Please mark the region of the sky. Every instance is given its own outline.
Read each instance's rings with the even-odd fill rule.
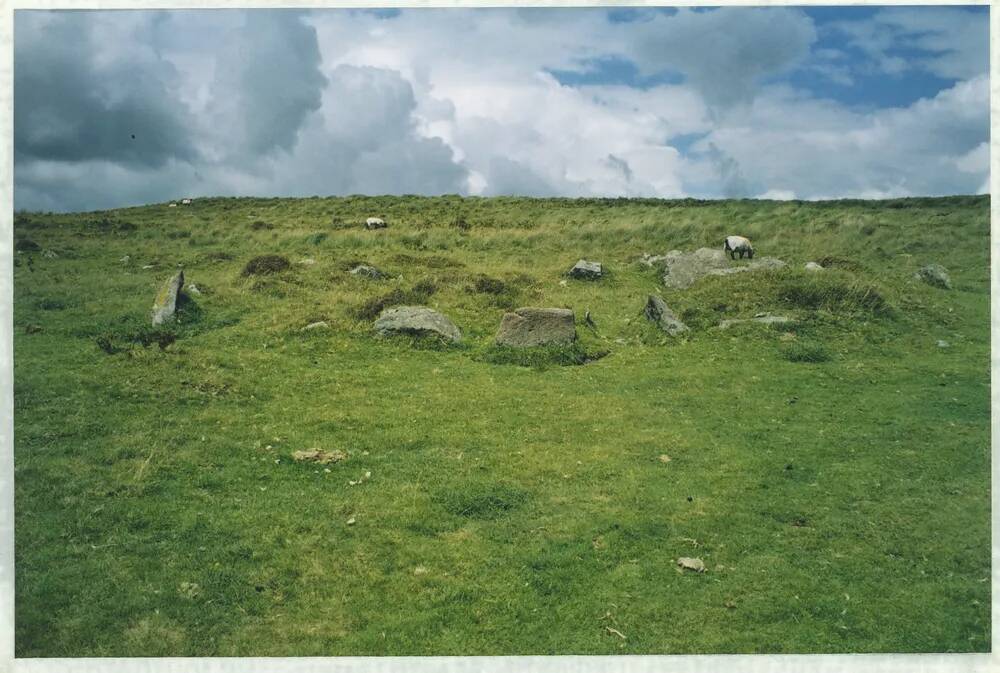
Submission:
[[[531,9],[14,11],[14,205],[17,210],[71,211],[98,210],[202,196],[277,196],[419,194],[805,199],[872,198],[987,193],[989,178],[988,11],[987,7],[867,6],[860,7],[586,8]]]

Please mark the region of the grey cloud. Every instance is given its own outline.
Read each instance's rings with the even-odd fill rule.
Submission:
[[[642,24],[635,29],[636,38],[630,47],[631,55],[645,73],[650,74],[669,69],[679,70],[713,108],[724,109],[752,99],[762,78],[788,70],[805,58],[816,39],[816,31],[811,19],[798,9],[773,8],[725,8],[702,12],[683,10],[672,16],[662,16]]]
[[[326,94],[326,126],[331,138],[350,145],[359,150],[372,150],[390,141],[396,142],[412,133],[412,114],[417,106],[412,86],[396,71],[368,66],[362,67],[340,65],[332,71]]]
[[[308,114],[319,109],[326,80],[320,70],[321,58],[315,29],[303,22],[300,13],[286,10],[264,11],[254,10],[245,12],[245,23],[229,33],[217,57],[210,109],[216,131],[226,137],[232,145],[231,154],[238,156],[253,156],[279,149],[290,151],[295,144],[298,132]]]
[[[97,45],[86,13],[70,12],[47,13],[18,11],[15,16],[14,101],[14,147],[16,160],[24,161],[35,159],[62,161],[109,160],[138,167],[158,167],[171,159],[194,160],[198,154],[188,130],[192,121],[185,107],[177,102],[173,92],[177,73],[170,63],[146,53],[112,52],[99,62],[92,56]]]
[[[371,67],[340,66],[331,71],[321,111],[313,116],[302,130],[302,139],[295,153],[276,159],[272,167],[275,185],[287,194],[373,194],[406,193],[427,195],[466,192],[468,170],[454,160],[452,149],[439,139],[422,137],[416,131],[413,114],[417,104],[410,84],[396,71]]]
[[[522,163],[508,159],[502,156],[495,156],[490,159],[488,166],[486,195],[490,196],[509,195],[534,196],[538,197],[555,196],[561,194],[541,176],[530,168]]]
[[[622,174],[626,182],[631,182],[633,177],[633,173],[627,161],[624,160],[612,154],[608,154],[606,161],[608,165],[609,165]]]
[[[750,195],[750,189],[739,162],[734,158],[722,151],[713,143],[708,143],[709,151],[707,155],[711,163],[717,172],[719,180],[719,187],[718,192],[726,198],[742,198]]]

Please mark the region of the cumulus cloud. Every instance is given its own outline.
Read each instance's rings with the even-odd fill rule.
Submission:
[[[922,70],[946,79],[968,79],[985,73],[988,67],[989,40],[988,23],[983,14],[959,8],[937,7],[891,7],[880,10],[873,18],[862,21],[840,21],[831,28],[848,35],[848,44],[866,53],[875,69],[888,74],[898,74],[911,69]]]
[[[674,16],[661,16],[642,24],[629,48],[630,53],[645,73],[661,72],[666,64],[683,73],[710,106],[724,108],[751,100],[762,79],[790,69],[805,58],[816,39],[816,31],[811,19],[800,10],[784,8],[744,8],[732,7],[703,13],[681,8]]]
[[[186,129],[194,122],[185,107],[177,101],[178,75],[175,68],[137,40],[132,26],[92,19],[80,12],[18,12],[15,16],[16,39],[14,65],[14,144],[17,163],[33,160],[66,161],[106,160],[141,168],[159,167],[171,159],[192,160],[199,154]],[[133,39],[134,50],[118,50],[113,47],[119,39]]]
[[[315,30],[301,21],[297,12],[257,10],[243,13],[244,22],[226,35],[216,56],[208,115],[213,133],[225,136],[227,147],[235,148],[242,157],[251,157],[277,150],[292,151],[300,128],[309,113],[319,109],[326,80],[320,70],[321,60]]]
[[[986,84],[985,17],[957,9],[889,8],[865,19],[828,23],[820,31],[808,12],[792,8],[730,8],[707,10],[504,9],[249,11],[17,12],[15,28],[15,206],[59,210],[100,208],[210,194],[304,195],[366,193],[663,196],[803,198],[979,192],[988,181],[989,103]],[[900,72],[916,68],[957,82],[906,107],[865,109],[793,87],[788,73],[810,72],[843,86],[861,74]]]
[[[961,83],[906,108],[892,108],[863,113],[850,111],[832,102],[803,99],[787,89],[775,88],[758,97],[740,126],[713,130],[706,138],[695,145],[709,163],[717,164],[714,152],[723,152],[737,163],[759,194],[784,189],[806,199],[849,197],[876,198],[915,195],[941,195],[978,192],[989,169],[981,150],[989,125],[989,90],[986,76]]]

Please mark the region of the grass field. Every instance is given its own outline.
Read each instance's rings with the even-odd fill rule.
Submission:
[[[821,652],[982,652],[990,650],[989,207],[988,197],[825,202],[355,198],[204,199],[176,209],[161,205],[85,214],[17,213],[14,318],[16,656],[558,654]],[[748,235],[760,254],[788,260],[787,269],[707,279],[684,291],[662,289],[658,272],[638,262],[642,254],[718,246],[730,232]],[[581,344],[571,352],[513,353],[490,345],[505,308],[562,305],[575,309]],[[465,335],[459,346],[373,336],[373,315],[392,303],[423,303],[450,315]],[[154,334],[147,327],[153,297],[178,264],[203,293],[182,308],[180,322]],[[670,339],[643,318],[643,306],[657,291],[692,329],[686,338]],[[762,310],[797,318],[792,327],[713,327],[722,319],[749,317]],[[288,256],[292,268],[272,275],[241,275],[248,260],[264,253]],[[602,261],[610,274],[599,282],[561,280],[577,258]],[[947,266],[955,289],[936,289],[912,277],[927,262]],[[344,451],[348,459],[327,465],[293,462],[291,452],[313,448]],[[346,273],[359,260],[396,276],[375,282]],[[681,571],[678,557],[701,557],[707,572]],[[368,232],[360,225],[368,215],[386,217],[388,229]],[[575,354],[609,354],[582,366],[561,366]],[[830,269],[811,275],[801,265],[822,258]],[[321,319],[330,329],[300,331]],[[582,324],[589,309],[597,331]]]

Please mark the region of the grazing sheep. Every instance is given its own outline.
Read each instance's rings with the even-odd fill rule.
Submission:
[[[369,217],[366,221],[365,225],[367,229],[385,228],[386,224],[382,218],[373,217]]]
[[[735,259],[738,252],[741,260],[745,255],[752,259],[754,255],[754,251],[750,241],[746,238],[741,236],[728,236],[725,240],[724,251],[730,254],[731,259]]]
[[[186,199],[182,199],[181,204],[184,205],[190,205],[192,202],[192,200],[188,198],[184,198]]]

